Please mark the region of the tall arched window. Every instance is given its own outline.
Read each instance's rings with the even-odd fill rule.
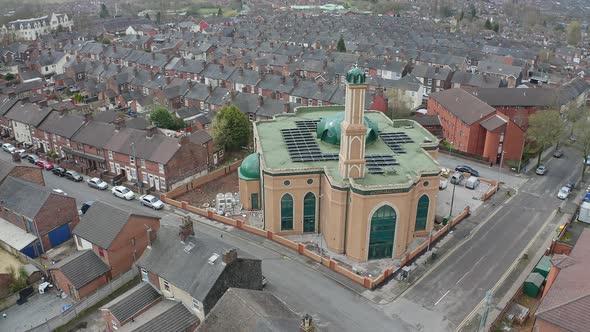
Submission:
[[[420,198],[417,205],[417,211],[415,225],[415,231],[419,231],[427,229],[426,228],[428,218],[429,202],[429,198],[426,194],[420,197]]]
[[[310,192],[305,195],[303,205],[303,232],[315,232],[316,214],[316,196]]]
[[[370,227],[369,250],[368,258],[370,259],[391,258],[393,254],[393,248],[395,237],[395,230],[397,217],[395,211],[391,206],[385,205],[380,208],[372,215]]]
[[[285,194],[281,199],[281,230],[293,230],[293,197],[289,194]]]

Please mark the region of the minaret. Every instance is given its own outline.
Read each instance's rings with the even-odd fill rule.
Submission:
[[[365,175],[365,146],[367,130],[364,124],[364,115],[365,93],[367,86],[365,83],[366,75],[364,71],[356,66],[346,74],[345,109],[345,117],[341,124],[341,141],[339,157],[339,167],[340,175],[344,178],[363,178]]]

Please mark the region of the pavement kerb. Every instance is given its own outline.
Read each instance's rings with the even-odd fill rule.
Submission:
[[[284,252],[276,250],[276,248],[266,246],[261,243],[250,241],[252,240],[238,233],[241,232],[230,232],[222,228],[207,223],[200,220],[201,218],[206,219],[213,223],[225,226],[226,225],[190,212],[183,213],[179,213],[175,210],[169,210],[173,213],[179,216],[183,217],[187,215],[191,215],[191,218],[201,224],[225,233],[231,236],[239,238],[259,247],[267,249],[298,262],[305,267],[311,270],[316,271],[355,293],[361,296],[363,294],[346,284],[324,272],[320,269],[324,265],[319,264],[318,269],[313,268],[303,263],[301,255],[292,255],[292,251],[286,250]],[[362,296],[366,299],[374,304],[379,304],[379,303],[369,298]],[[286,249],[279,244],[278,247]],[[232,228],[237,229],[236,227],[230,226]]]
[[[498,281],[491,289],[492,295],[495,291],[506,279],[518,264],[521,258],[530,248],[534,242],[543,232],[547,226],[553,219],[557,213],[557,209],[554,209],[548,219],[545,222],[539,229],[533,238],[529,242],[525,248],[518,254],[518,259],[514,261]],[[472,319],[475,314],[479,311],[481,306],[483,305],[484,299],[482,299],[457,327],[455,331],[460,331],[462,327]]]

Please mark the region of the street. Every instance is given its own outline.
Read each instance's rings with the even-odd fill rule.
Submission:
[[[407,291],[403,298],[424,308],[437,320],[447,322],[448,326],[441,326],[441,330],[454,330],[482,299],[486,291],[492,288],[509,268],[519,257],[520,253],[535,236],[551,216],[553,211],[564,202],[556,197],[557,190],[567,182],[579,178],[582,165],[578,162],[580,158],[572,150],[567,150],[565,156],[560,159],[551,158],[546,164],[549,170],[545,176],[539,176],[531,172],[531,179],[521,186],[517,195],[512,197],[493,213],[483,225],[468,237],[462,245],[456,248]],[[476,219],[477,224],[485,221]],[[483,218],[477,216],[471,218]]]
[[[302,315],[306,313],[311,314],[322,331],[413,331],[397,317],[390,317],[379,307],[357,293],[320,272],[317,264],[309,262],[291,250],[259,237],[247,238],[240,236],[243,231],[194,216],[194,220],[200,219],[205,222],[195,222],[195,231],[206,233],[219,238],[231,247],[237,247],[262,260],[263,274],[267,277],[268,283],[266,289],[288,304],[293,310]],[[52,189],[61,189],[69,195],[77,199],[78,206],[87,201],[99,200],[121,208],[142,211],[160,216],[163,226],[179,226],[182,218],[169,208],[157,211],[141,206],[137,200],[127,201],[113,196],[109,189],[101,191],[90,187],[84,182],[77,183],[54,175],[49,171],[44,171],[46,186]],[[0,153],[0,159],[11,162],[9,153]],[[35,167],[24,161],[23,165]]]

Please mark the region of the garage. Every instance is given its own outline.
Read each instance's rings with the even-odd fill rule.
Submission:
[[[69,224],[65,224],[55,229],[54,229],[48,233],[49,240],[52,248],[57,246],[61,244],[71,238],[71,233],[69,228]]]

